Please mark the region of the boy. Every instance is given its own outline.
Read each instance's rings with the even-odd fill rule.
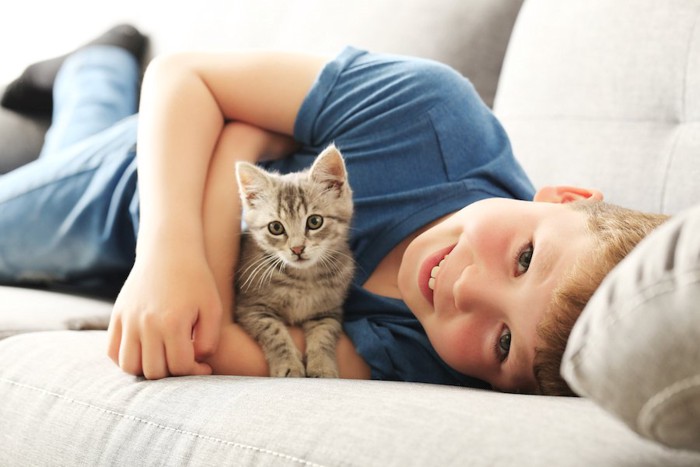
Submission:
[[[511,391],[543,392],[533,368],[540,343],[536,327],[549,313],[551,296],[574,264],[594,268],[585,261],[595,244],[582,213],[565,206],[575,200],[599,201],[603,196],[597,191],[571,187],[544,188],[536,193],[513,156],[505,133],[468,81],[444,65],[424,60],[373,54],[349,48],[329,63],[325,58],[291,54],[183,54],[158,58],[150,65],[143,82],[138,121],[134,118],[139,55],[127,47],[101,44],[82,49],[65,62],[54,86],[54,121],[40,160],[8,175],[0,182],[1,278],[8,283],[40,278],[69,282],[98,277],[110,282],[126,279],[116,301],[109,330],[109,355],[124,371],[154,379],[172,375],[221,373],[265,375],[268,369],[258,346],[236,323],[232,282],[240,232],[240,210],[233,166],[236,160],[256,161],[283,172],[303,169],[331,141],[344,152],[356,209],[351,244],[359,269],[345,305],[345,333],[338,346],[340,376],[493,387]],[[138,185],[134,146],[138,124]],[[299,347],[304,340],[295,332]]]

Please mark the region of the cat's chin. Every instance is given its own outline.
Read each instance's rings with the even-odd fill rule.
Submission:
[[[288,263],[287,264],[289,267],[300,270],[303,270],[311,268],[315,263],[310,260],[296,260],[296,261]]]
[[[312,267],[318,263],[315,259],[306,258],[300,259],[295,258],[293,259],[284,259],[285,266],[300,270],[308,269]]]

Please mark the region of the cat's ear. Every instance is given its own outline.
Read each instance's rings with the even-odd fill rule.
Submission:
[[[339,192],[346,186],[347,174],[344,161],[340,152],[333,143],[317,157],[310,170],[310,178],[315,182],[326,185],[328,189],[333,189]]]
[[[269,189],[270,181],[268,176],[265,171],[250,163],[239,161],[235,165],[240,197],[245,202],[252,203],[264,192]]]

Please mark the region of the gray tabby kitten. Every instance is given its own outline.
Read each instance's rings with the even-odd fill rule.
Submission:
[[[335,351],[341,328],[342,306],[354,272],[354,263],[348,243],[348,236],[353,209],[352,196],[343,159],[339,151],[332,144],[318,156],[311,168],[305,171],[283,175],[270,173],[249,163],[239,162],[236,166],[239,188],[248,230],[242,237],[240,257],[236,278],[236,305],[234,317],[246,331],[258,341],[264,351],[272,377],[338,377]],[[285,325],[302,326],[306,340],[306,356],[305,360],[294,344]]]

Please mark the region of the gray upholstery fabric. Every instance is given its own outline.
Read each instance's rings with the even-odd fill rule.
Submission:
[[[320,0],[287,1],[269,0],[256,1],[216,2],[207,5],[207,21],[191,22],[189,6],[173,4],[168,17],[183,17],[186,21],[174,28],[175,24],[164,24],[159,10],[156,16],[143,18],[140,23],[145,31],[153,30],[161,32],[152,38],[155,53],[188,48],[226,50],[242,48],[271,48],[327,54],[335,54],[343,47],[349,44],[377,51],[415,55],[445,62],[470,78],[486,104],[492,104],[502,63],[512,28],[523,0],[442,0],[438,3],[422,0],[355,0],[347,2]]]
[[[700,148],[700,62],[697,58],[700,51],[700,2],[693,0],[528,0],[521,10],[506,58],[496,101],[495,109],[511,137],[515,153],[537,186],[549,184],[571,184],[601,189],[610,202],[646,211],[675,213],[700,201],[700,166],[698,159]]]
[[[126,375],[104,356],[105,332],[58,331],[50,333],[31,333],[0,340],[0,421],[0,465],[198,465],[427,466],[491,466],[495,465],[544,466],[695,466],[700,464],[700,455],[669,450],[639,437],[585,399],[511,395],[485,391],[415,384],[361,381],[219,377],[185,377],[150,382]]]
[[[87,329],[107,329],[113,303],[92,298],[69,295],[61,293],[23,288],[0,286],[0,340],[15,334],[48,330],[70,329],[74,330]]]
[[[590,301],[573,329],[562,366],[564,376],[575,391],[592,399],[643,436],[671,446],[700,451],[700,205],[680,214],[660,227],[642,242],[606,279]]]

